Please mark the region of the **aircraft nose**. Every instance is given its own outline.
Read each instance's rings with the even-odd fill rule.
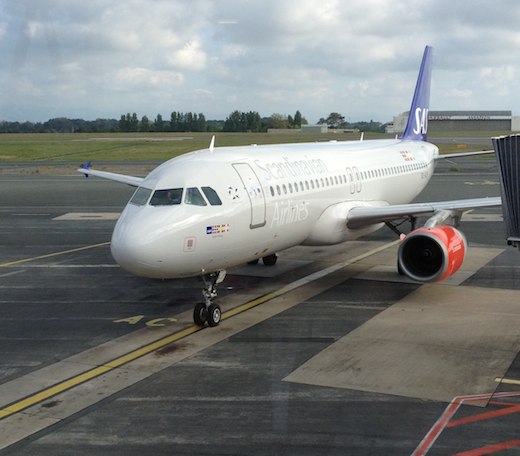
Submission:
[[[160,278],[161,269],[160,267],[162,262],[160,257],[153,247],[150,234],[134,226],[129,226],[120,220],[116,225],[112,236],[111,245],[111,253],[116,262],[125,270],[135,275],[154,278]]]

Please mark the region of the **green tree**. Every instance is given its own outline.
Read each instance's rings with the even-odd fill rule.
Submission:
[[[185,114],[185,126],[184,131],[188,131],[190,132],[194,131],[193,129],[194,121],[194,117],[192,113],[190,112],[189,112]]]
[[[141,120],[139,130],[142,132],[149,132],[151,128],[150,127],[150,122],[147,116],[145,115],[144,115]]]
[[[340,128],[344,125],[345,121],[345,118],[341,114],[336,112],[331,112],[325,121],[325,123],[331,128]]]
[[[122,114],[119,121],[118,126],[119,131],[124,132],[130,131],[129,130],[129,123],[130,115],[129,113],[125,115],[123,114]]]
[[[223,131],[228,132],[236,132],[245,131],[243,129],[241,117],[241,112],[237,110],[235,110],[227,117],[224,123]]]
[[[297,110],[294,116],[294,121],[293,119],[294,125],[294,126],[298,128],[301,127],[302,123],[302,116],[299,110]]]
[[[258,112],[254,111],[250,111],[245,114],[246,127],[246,131],[254,132],[258,132],[261,131],[262,127],[262,120]]]
[[[284,129],[289,128],[289,125],[287,117],[281,114],[275,113],[274,113],[269,117],[268,126],[269,128],[276,129]]]
[[[241,111],[235,110],[227,117],[224,123],[223,131],[232,132],[258,132],[262,130],[262,120],[258,112],[254,111],[250,111],[246,113]]]
[[[203,113],[199,113],[198,116],[197,122],[197,126],[195,131],[201,132],[205,132],[207,128],[206,121],[206,119]]]
[[[156,118],[154,121],[153,125],[154,131],[159,132],[163,131],[164,127],[164,122],[161,114],[157,114]]]
[[[131,116],[128,114],[127,113],[127,118],[129,127],[129,131],[133,132],[137,132],[139,128],[139,121],[136,113],[134,112]]]

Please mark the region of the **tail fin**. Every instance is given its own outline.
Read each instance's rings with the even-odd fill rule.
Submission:
[[[429,108],[430,90],[432,63],[432,46],[426,46],[424,52],[422,61],[411,107],[406,127],[402,138],[410,140],[427,141],[428,116]]]

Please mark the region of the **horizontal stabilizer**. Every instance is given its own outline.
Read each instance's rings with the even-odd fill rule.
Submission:
[[[472,156],[485,155],[489,155],[495,153],[495,151],[493,150],[487,150],[485,151],[477,151],[471,152],[455,153],[438,155],[433,158],[436,160],[447,159],[462,158]]]
[[[502,209],[508,244],[518,247],[520,246],[520,135],[511,135],[508,136],[492,138],[494,148],[498,167],[501,188],[502,202]]]

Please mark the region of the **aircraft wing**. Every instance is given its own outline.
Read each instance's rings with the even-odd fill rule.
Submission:
[[[348,213],[347,220],[347,226],[352,229],[360,228],[368,225],[411,217],[426,216],[430,216],[441,211],[455,211],[461,213],[478,208],[501,206],[501,197],[488,197],[482,198],[446,201],[439,202],[415,203],[399,205],[379,206],[361,206],[352,208]]]
[[[87,177],[91,176],[90,175],[114,181],[127,184],[134,187],[138,187],[143,182],[144,178],[114,173],[108,172],[103,171],[93,170],[89,168],[90,164],[90,163],[81,168],[76,171],[83,173]]]

